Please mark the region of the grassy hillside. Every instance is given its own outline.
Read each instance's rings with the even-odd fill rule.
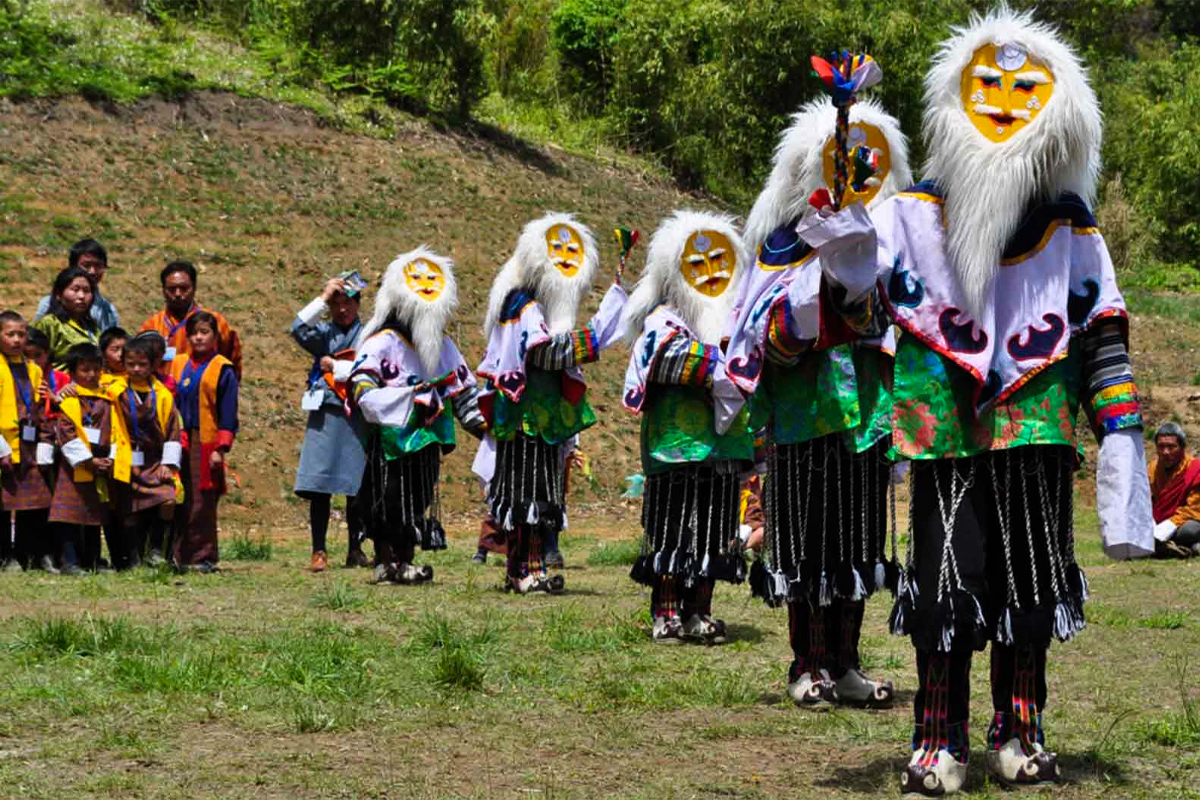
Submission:
[[[95,235],[111,249],[111,268],[103,286],[132,329],[161,305],[156,274],[167,260],[187,257],[201,268],[200,300],[228,314],[247,342],[242,435],[231,463],[242,479],[224,507],[226,528],[260,533],[303,530],[304,508],[290,493],[304,424],[298,400],[309,361],[285,334],[294,313],[318,290],[326,276],[351,266],[376,279],[394,255],[423,242],[457,259],[462,306],[451,330],[471,362],[483,352],[480,326],[489,285],[524,222],[548,210],[574,210],[599,233],[607,272],[616,254],[607,232],[618,223],[650,231],[676,205],[712,206],[713,201],[684,194],[651,164],[591,146],[583,156],[576,133],[559,131],[574,150],[523,140],[488,124],[453,125],[414,117],[366,96],[330,93],[283,70],[277,52],[244,48],[203,27],[188,27],[170,18],[114,13],[120,2],[37,0],[26,5],[18,36],[0,37],[8,71],[0,89],[0,306],[31,312],[76,239]],[[1137,292],[1130,305],[1139,315],[1133,327],[1135,363],[1153,418],[1198,422],[1191,384],[1200,382],[1196,358],[1200,301],[1190,296]],[[615,503],[624,476],[637,469],[635,420],[618,406],[625,354],[615,350],[587,370],[600,422],[582,440],[595,462],[595,480],[573,482],[575,517],[584,518],[599,508],[623,530],[636,528],[636,505]],[[445,464],[443,490],[452,534],[467,535],[480,511],[477,486],[469,471],[475,442],[466,439]],[[604,285],[599,283],[583,313],[593,310]],[[79,93],[56,101],[38,96]]]
[[[303,509],[289,493],[305,422],[298,403],[310,361],[285,333],[295,313],[318,291],[325,277],[350,267],[376,279],[394,256],[422,242],[457,259],[461,307],[451,331],[472,364],[482,356],[481,324],[492,276],[506,259],[523,222],[548,210],[574,210],[599,233],[606,272],[615,264],[616,249],[607,232],[619,223],[647,230],[678,203],[697,203],[661,181],[547,148],[535,148],[499,135],[488,141],[414,122],[388,142],[329,130],[310,112],[228,94],[200,93],[178,103],[154,99],[111,113],[79,100],[2,105],[0,207],[0,304],[29,314],[65,261],[65,247],[78,238],[95,235],[110,249],[110,268],[102,288],[117,304],[125,326],[135,328],[162,304],[156,273],[171,258],[192,259],[200,271],[198,298],[228,315],[247,343],[241,434],[231,461],[243,484],[227,502],[226,520],[235,526],[279,528],[301,523]],[[625,354],[614,350],[588,370],[600,422],[582,442],[596,463],[597,484],[576,480],[572,491],[581,506],[615,497],[621,477],[636,469],[635,420],[618,405]],[[467,439],[446,462],[443,491],[450,510],[473,514],[478,491],[469,471],[475,440]],[[584,312],[593,312],[604,286],[599,282]]]

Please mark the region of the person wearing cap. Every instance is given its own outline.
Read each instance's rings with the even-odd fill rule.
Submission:
[[[159,275],[166,308],[144,321],[139,331],[156,331],[166,339],[167,348],[163,360],[171,363],[177,356],[191,354],[190,345],[186,330],[187,320],[198,311],[203,310],[213,315],[217,325],[217,353],[229,360],[239,381],[242,377],[242,358],[240,337],[223,315],[196,302],[195,298],[198,276],[195,266],[188,261],[175,261],[167,264]]]
[[[1186,452],[1187,437],[1182,427],[1175,422],[1167,422],[1157,428],[1154,439],[1158,457],[1150,466],[1149,475],[1155,525],[1156,556],[1186,558],[1200,554],[1200,461]]]
[[[345,272],[327,281],[321,294],[299,312],[290,329],[291,337],[315,359],[308,374],[302,406],[309,413],[294,490],[297,495],[309,501],[312,544],[311,570],[317,572],[324,571],[328,565],[326,538],[333,495],[346,495],[346,518],[350,535],[346,567],[371,565],[361,548],[364,527],[355,505],[366,463],[363,445],[363,422],[359,412],[349,413],[345,404],[347,380],[354,362],[354,354],[362,329],[359,311],[361,296],[361,280],[356,273]],[[320,321],[327,312],[330,320]]]

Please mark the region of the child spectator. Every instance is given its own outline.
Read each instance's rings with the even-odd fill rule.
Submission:
[[[314,357],[302,406],[309,412],[295,485],[295,494],[310,501],[310,526],[312,542],[311,570],[318,573],[327,567],[326,540],[332,495],[346,495],[346,514],[349,540],[346,567],[369,566],[370,562],[361,549],[363,524],[355,504],[366,462],[362,441],[365,437],[364,425],[358,411],[348,416],[344,407],[345,394],[338,391],[350,374],[354,352],[363,325],[359,317],[360,291],[345,281],[352,273],[328,280],[321,295],[298,313],[290,332],[295,341]],[[330,322],[317,321],[327,309],[330,315]]]
[[[43,380],[41,368],[24,357],[27,327],[23,318],[14,311],[4,311],[0,316],[0,428],[0,504],[5,511],[0,516],[0,563],[5,571],[20,571],[22,559],[28,564],[38,555],[46,554],[44,542],[40,543],[52,497],[48,482],[39,465],[50,465],[53,455],[48,426],[41,401]],[[16,541],[10,541],[11,512],[16,514]],[[55,572],[52,559],[40,558],[40,567]]]
[[[134,339],[146,341],[151,349],[152,365],[155,377],[174,395],[176,387],[175,381],[171,374],[172,359],[166,359],[167,347],[166,341],[161,334],[155,331],[142,331],[135,335]]]
[[[59,398],[58,393],[71,382],[69,373],[51,367],[49,361],[49,341],[45,333],[36,328],[28,327],[24,354],[27,361],[37,365],[42,370],[42,381],[39,394],[42,398],[43,412],[47,418],[52,419],[56,416]]]
[[[60,455],[49,521],[58,525],[63,544],[62,550],[63,574],[77,575],[84,569],[100,569],[100,527],[108,518],[113,481],[128,483],[130,466],[128,447],[119,421],[114,425],[112,402],[100,385],[103,358],[97,344],[82,343],[71,346],[66,359],[75,393],[60,402],[60,413],[55,425]],[[110,555],[119,565],[125,550],[115,530],[110,529],[108,544]]]
[[[73,345],[83,343],[98,345],[99,328],[90,313],[95,297],[96,285],[91,275],[79,266],[67,268],[59,272],[53,284],[48,314],[34,321],[33,327],[43,331],[48,338],[51,364],[58,369],[66,369],[67,353]]]
[[[118,510],[131,566],[139,565],[143,552],[152,567],[164,562],[163,552],[165,527],[173,519],[182,457],[182,423],[176,410],[171,392],[154,377],[155,344],[147,338],[137,337],[128,341],[123,352],[125,375],[115,387],[120,393],[117,403],[124,429],[131,438],[131,473],[128,491],[124,493]]]
[[[119,379],[124,377],[125,369],[123,361],[123,351],[129,337],[124,329],[117,327],[111,327],[102,332],[99,339],[99,345],[103,358],[103,366],[100,381],[101,388],[107,388]]]
[[[183,464],[184,501],[173,547],[173,560],[178,568],[210,573],[217,571],[218,553],[217,507],[220,497],[226,492],[225,455],[232,446],[238,427],[238,379],[232,363],[219,352],[218,320],[209,311],[194,311],[187,319],[186,332],[190,353],[178,354],[172,362],[172,375],[177,384],[175,400],[182,419],[187,457]]]

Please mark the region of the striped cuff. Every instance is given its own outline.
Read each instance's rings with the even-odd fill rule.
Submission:
[[[682,371],[679,382],[683,385],[698,386],[702,387],[710,384],[719,356],[719,347],[706,345],[696,340],[691,340],[684,358]]]
[[[1093,395],[1091,405],[1094,426],[1101,435],[1121,430],[1143,426],[1139,397],[1136,386],[1132,381],[1125,381],[1100,390]]]
[[[590,325],[584,328],[570,333],[576,364],[590,363],[596,361],[599,357],[600,351],[599,340],[594,329]]]
[[[796,359],[808,348],[804,341],[794,335],[792,326],[793,315],[790,303],[784,298],[773,306],[770,312],[770,320],[768,326],[768,344],[775,353],[788,359]]]

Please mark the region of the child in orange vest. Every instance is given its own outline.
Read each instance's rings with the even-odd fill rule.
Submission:
[[[218,553],[217,507],[220,497],[226,492],[225,455],[231,448],[238,428],[238,404],[239,382],[231,361],[218,353],[219,341],[217,318],[205,311],[196,311],[187,319],[186,330],[191,353],[177,356],[172,363],[172,375],[177,384],[175,399],[184,426],[183,442],[188,454],[181,471],[186,494],[178,519],[172,558],[178,568],[208,573],[217,571]]]
[[[116,402],[125,431],[129,434],[131,446],[131,476],[128,491],[122,494],[117,523],[123,525],[130,566],[138,566],[147,548],[146,559],[153,567],[162,563],[165,525],[174,518],[178,477],[182,461],[182,422],[175,408],[173,395],[154,375],[155,357],[161,358],[153,343],[147,339],[136,337],[128,341],[123,351],[124,377],[109,390],[120,392]]]
[[[44,540],[46,514],[51,504],[51,492],[45,475],[39,466],[52,464],[53,454],[50,431],[43,411],[42,390],[43,378],[41,368],[24,357],[28,329],[23,318],[14,311],[4,311],[0,316],[0,470],[0,557],[0,565],[6,571],[20,571],[22,559],[27,564],[39,560],[41,568],[56,571],[51,558],[35,559],[35,555],[45,556],[48,552]],[[11,513],[16,515],[16,542],[10,540]]]
[[[63,540],[62,573],[76,576],[86,569],[100,569],[100,527],[109,519],[110,499],[117,491],[114,481],[127,483],[129,479],[129,455],[121,450],[127,445],[119,419],[114,421],[112,402],[107,392],[100,387],[103,357],[98,346],[88,343],[79,343],[68,349],[66,359],[75,393],[59,402],[60,413],[55,423],[56,435],[61,455],[49,518],[50,523],[57,525]],[[108,542],[110,557],[118,563],[125,549],[116,530],[109,527]]]

